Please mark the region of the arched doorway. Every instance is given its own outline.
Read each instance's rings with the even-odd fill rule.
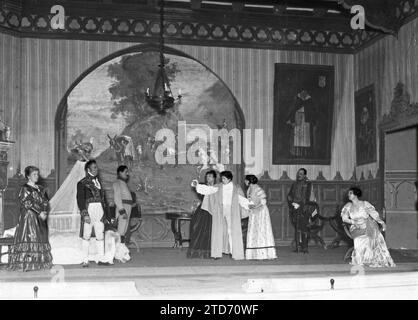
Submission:
[[[131,168],[131,189],[135,191],[143,209],[144,219],[143,240],[152,244],[170,241],[171,235],[168,224],[163,215],[167,208],[190,210],[196,205],[196,196],[190,186],[190,181],[196,178],[203,180],[205,166],[188,164],[160,165],[155,162],[154,152],[159,143],[154,139],[158,129],[167,128],[177,133],[177,125],[180,120],[187,123],[187,128],[221,128],[242,130],[245,125],[243,113],[234,96],[222,80],[208,68],[195,59],[175,49],[165,47],[165,53],[172,92],[176,94],[178,89],[182,89],[182,101],[165,115],[160,115],[146,105],[145,98],[146,88],[153,88],[158,62],[158,46],[148,44],[135,46],[115,53],[103,59],[87,70],[73,83],[61,101],[56,116],[56,160],[57,186],[61,185],[77,158],[71,151],[78,142],[91,142],[93,146],[92,156],[98,161],[108,198],[112,201],[111,183],[115,178],[116,169],[119,164],[129,160],[122,155],[127,154],[110,147],[110,140],[122,136],[131,141],[132,162],[126,162]],[[225,169],[233,171],[236,181],[240,184],[244,171],[244,163],[227,165]],[[242,141],[240,141],[241,159],[242,160]],[[187,141],[189,147],[194,141]]]

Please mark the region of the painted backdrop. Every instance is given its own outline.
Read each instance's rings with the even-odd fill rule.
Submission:
[[[117,164],[127,164],[131,171],[130,187],[137,192],[137,197],[145,211],[163,211],[169,208],[189,211],[197,205],[197,196],[190,186],[191,179],[203,180],[204,172],[209,168],[201,164],[194,165],[190,164],[170,164],[160,165],[155,160],[155,151],[162,142],[155,139],[155,134],[159,129],[167,128],[177,132],[178,121],[184,121],[192,127],[213,128],[225,127],[230,130],[239,124],[236,101],[228,89],[213,73],[196,61],[189,58],[166,54],[167,72],[174,97],[181,90],[182,98],[180,103],[163,115],[150,108],[145,101],[145,91],[154,88],[159,57],[157,52],[149,51],[126,54],[118,57],[101,65],[81,81],[68,96],[67,131],[67,172],[69,172],[77,159],[75,151],[79,145],[92,145],[91,156],[98,161],[101,176],[108,194],[108,199],[112,200],[111,183],[115,180]],[[177,150],[166,150],[176,158]],[[224,167],[237,172],[232,164]],[[186,142],[189,148],[194,143],[192,139]]]

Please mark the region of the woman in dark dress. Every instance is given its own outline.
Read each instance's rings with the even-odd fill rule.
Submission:
[[[192,217],[190,225],[190,242],[189,247],[187,253],[187,258],[200,258],[209,259],[211,252],[211,239],[212,217],[208,211],[201,209],[201,205],[199,205]],[[205,179],[205,183],[210,186],[215,185],[216,181],[216,172],[213,170],[206,172]]]
[[[48,200],[44,189],[40,186],[36,184],[39,179],[39,169],[33,166],[30,166],[25,169],[25,176],[29,181],[19,190],[18,200],[20,208],[20,214],[14,238],[14,243],[9,252],[9,261],[8,270],[27,271],[43,269],[48,269],[52,267],[52,261],[51,248],[48,239],[47,214],[48,208]]]

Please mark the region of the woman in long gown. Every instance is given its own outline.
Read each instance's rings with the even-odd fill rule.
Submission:
[[[49,232],[49,239],[51,246],[51,250],[54,264],[65,265],[70,265],[81,264],[83,261],[83,257],[81,240],[79,236],[80,222],[81,218],[77,204],[76,195],[78,181],[84,178],[86,174],[84,167],[89,158],[93,147],[91,142],[82,144],[80,143],[76,145],[72,152],[78,159],[62,184],[50,201],[50,213],[48,218]]]
[[[211,254],[211,240],[212,218],[211,214],[208,211],[201,209],[201,203],[192,216],[190,227],[190,242],[189,247],[187,253],[187,258],[200,258],[209,259]],[[205,179],[205,183],[210,186],[215,185],[216,181],[216,172],[213,170],[206,172]]]
[[[247,193],[247,197],[250,202],[249,209],[250,209],[247,236],[247,246],[245,254],[246,260],[254,260],[275,259],[277,258],[277,254],[275,246],[274,235],[273,235],[269,210],[266,204],[266,195],[263,189],[259,186],[257,177],[253,175],[247,175],[245,178],[245,183],[248,188]]]
[[[363,192],[358,188],[354,187],[349,189],[348,194],[350,202],[343,207],[341,215],[343,222],[350,224],[350,233],[354,240],[354,247],[351,264],[354,265],[363,265],[373,267],[394,267],[396,266],[391,257],[382,234],[381,233],[378,224],[382,226],[383,232],[386,227],[384,221],[380,218],[378,213],[370,202],[359,200]]]
[[[8,270],[27,271],[45,269],[49,269],[53,266],[52,261],[51,248],[48,239],[48,228],[47,224],[48,208],[48,199],[45,191],[41,186],[37,185],[39,178],[39,169],[33,166],[28,166],[25,170],[25,177],[29,180],[19,191],[18,199],[20,207],[20,214],[14,237],[14,244],[10,247]]]

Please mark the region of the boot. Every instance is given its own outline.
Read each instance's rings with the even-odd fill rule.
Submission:
[[[105,261],[105,249],[104,240],[96,240],[97,249],[98,253],[98,265],[105,266],[110,265],[110,263]]]
[[[302,248],[302,252],[306,254],[309,253],[308,248],[308,237],[306,233],[304,231],[302,234],[302,245],[301,243]]]
[[[89,261],[89,247],[90,243],[89,240],[82,239],[82,249],[83,261],[82,266],[84,267],[88,267]]]

